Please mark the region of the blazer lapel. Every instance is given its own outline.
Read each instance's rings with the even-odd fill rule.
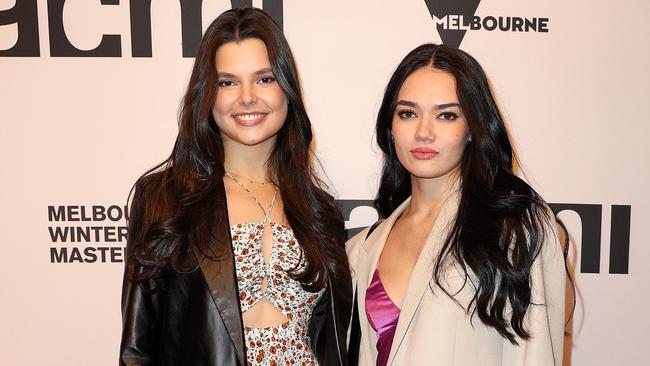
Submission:
[[[410,198],[404,202],[387,218],[373,231],[370,235],[362,244],[358,256],[356,268],[354,268],[356,279],[357,298],[360,324],[362,324],[362,349],[374,349],[377,340],[376,333],[371,327],[365,311],[365,301],[367,289],[372,279],[373,274],[376,268],[378,260],[383,249],[389,234],[395,222],[410,202]],[[366,360],[374,365],[375,360]]]
[[[436,219],[413,269],[402,304],[402,306],[388,360],[388,365],[392,364],[397,353],[403,341],[423,296],[432,281],[433,269],[436,258],[448,232],[448,226],[457,212],[458,198],[456,191],[456,187],[454,187],[449,196],[444,202]]]
[[[357,280],[359,292],[359,301],[360,309],[365,309],[365,293],[371,281],[379,259],[389,234],[395,222],[408,205],[410,201],[409,197],[383,222],[378,226],[362,245],[363,251],[359,256],[357,274]]]
[[[242,321],[238,293],[236,285],[236,270],[234,266],[234,261],[225,192],[222,183],[211,196],[211,204],[207,205],[214,214],[212,229],[211,241],[206,248],[207,254],[198,256],[201,269],[215,305],[231,338],[241,365],[245,364],[244,338]]]

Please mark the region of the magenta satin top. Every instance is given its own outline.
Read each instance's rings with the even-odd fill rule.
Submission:
[[[400,313],[400,309],[394,304],[387,294],[380,279],[378,270],[376,269],[366,293],[365,306],[366,315],[372,328],[377,332],[378,340],[376,345],[378,353],[376,364],[378,366],[385,366],[387,363],[391,347]]]

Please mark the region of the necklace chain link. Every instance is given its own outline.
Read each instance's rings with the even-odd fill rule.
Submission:
[[[274,192],[273,197],[270,205],[268,209],[265,209],[261,203],[248,187],[247,187],[239,180],[235,176],[230,173],[226,171],[225,175],[229,177],[234,181],[249,194],[258,205],[261,210],[265,216],[263,223],[264,224],[270,221],[270,217],[277,195],[277,190],[274,184]]]

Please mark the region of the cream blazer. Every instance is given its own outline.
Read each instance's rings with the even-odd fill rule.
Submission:
[[[532,301],[535,305],[530,305],[524,325],[533,337],[528,341],[519,340],[519,346],[513,345],[494,330],[483,325],[477,315],[470,322],[470,317],[459,303],[466,307],[473,294],[473,286],[468,282],[463,288],[463,278],[455,265],[449,266],[445,273],[445,283],[453,293],[459,291],[454,301],[433,282],[432,278],[434,261],[447,233],[448,228],[458,209],[458,193],[452,193],[445,202],[414,267],[404,298],[387,365],[413,366],[422,365],[449,366],[534,365],[562,365],[565,316],[565,300],[566,276],[563,255],[555,227],[547,229],[546,240],[532,270]],[[353,283],[357,291],[361,334],[359,357],[359,366],[375,366],[377,354],[376,346],[377,335],[368,322],[365,310],[366,291],[389,233],[396,220],[410,203],[410,197],[402,204],[366,238],[368,228],[346,242],[346,247],[352,271]]]

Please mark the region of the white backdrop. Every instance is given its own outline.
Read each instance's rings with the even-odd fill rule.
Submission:
[[[91,50],[99,44],[103,34],[120,34],[121,57],[53,57],[51,51],[48,13],[58,1],[37,0],[38,56],[17,57],[1,53],[14,47],[21,31],[11,12],[30,0],[0,0],[0,151],[2,170],[0,223],[2,298],[0,305],[0,364],[7,365],[116,365],[121,323],[119,304],[123,264],[118,233],[124,221],[92,216],[93,205],[116,215],[124,205],[131,185],[140,174],[169,155],[176,132],[176,114],[194,59],[182,57],[180,2],[152,0],[152,57],[133,57],[131,53],[131,20],[128,0],[102,5],[99,0],[66,0],[62,18],[67,39],[79,50]],[[577,0],[573,1],[469,0],[454,3],[478,3],[476,17],[548,18],[547,32],[489,31],[485,29],[467,31],[460,47],[475,56],[487,71],[507,119],[526,177],[548,202],[602,205],[602,226],[582,225],[578,215],[567,210],[560,215],[569,227],[574,246],[572,259],[579,297],[565,365],[649,365],[648,345],[650,297],[648,290],[650,250],[643,228],[650,220],[650,200],[646,192],[650,182],[647,105],[650,57],[648,22],[650,3],[639,0],[615,2]],[[362,200],[374,197],[381,159],[373,142],[374,119],[388,78],[407,51],[424,42],[440,42],[440,35],[424,0],[392,1],[311,1],[283,0],[283,26],[298,63],[320,157],[337,199]],[[630,205],[629,273],[609,274],[611,205]],[[602,234],[599,273],[581,273],[581,236],[584,231]],[[203,29],[217,15],[232,6],[229,0],[204,0]],[[91,237],[83,242],[55,241],[56,230],[88,231]],[[348,223],[348,227],[364,226],[375,220],[372,210],[359,208]],[[453,4],[454,0],[428,2],[433,8]],[[62,263],[64,248],[69,263]]]

